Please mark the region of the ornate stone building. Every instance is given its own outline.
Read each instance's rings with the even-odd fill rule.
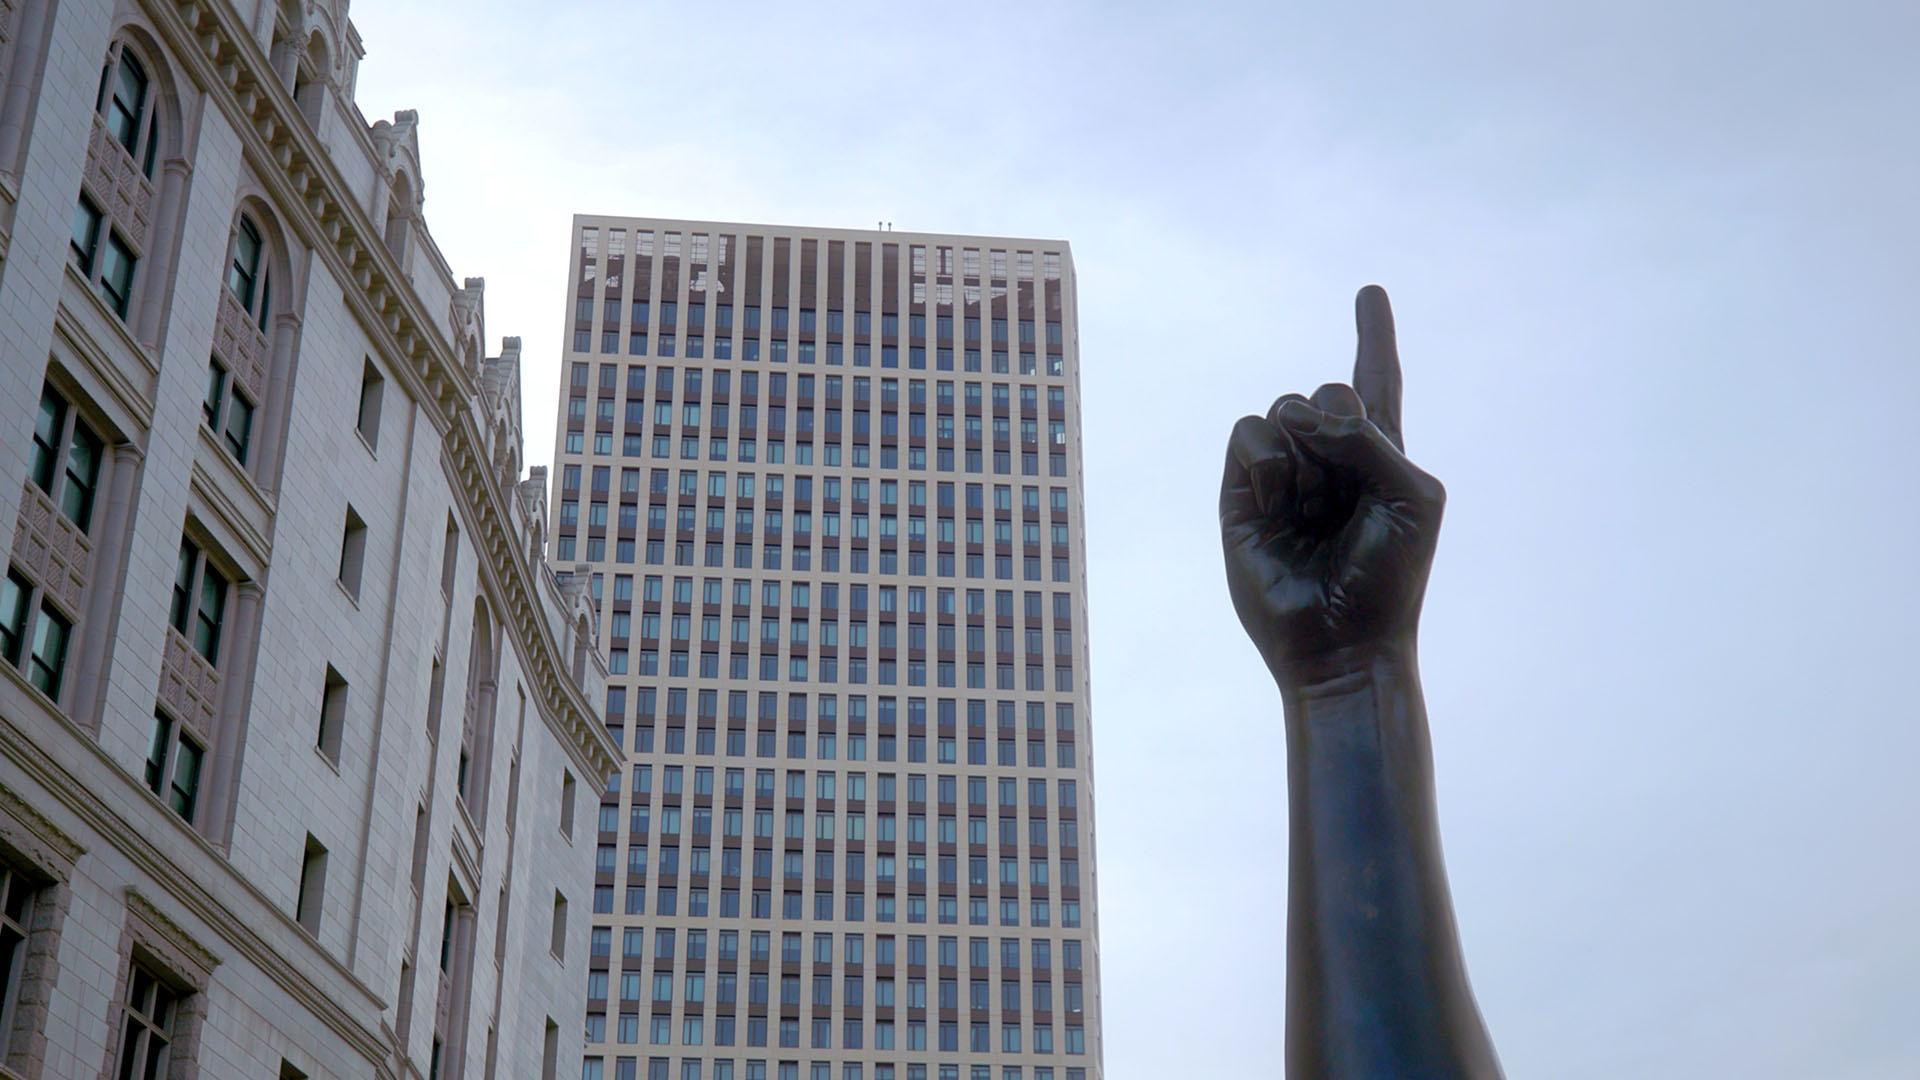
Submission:
[[[352,98],[360,46],[342,0],[0,0],[0,519],[12,522],[0,614],[0,1078],[540,1077],[578,1071],[595,854],[590,818],[616,758],[601,717],[606,675],[585,586],[564,586],[544,564],[547,479],[539,469],[523,481],[518,340],[486,357],[482,282],[455,280],[424,226],[415,115],[367,125]]]

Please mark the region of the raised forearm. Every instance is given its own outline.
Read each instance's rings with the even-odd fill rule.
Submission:
[[[1282,682],[1289,745],[1290,873],[1287,1057],[1291,1077],[1498,1077],[1500,1068],[1469,989],[1445,875],[1435,806],[1430,741],[1412,642],[1337,658],[1307,677]]]

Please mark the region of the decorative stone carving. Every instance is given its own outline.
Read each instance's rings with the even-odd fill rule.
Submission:
[[[129,933],[137,943],[165,962],[175,976],[188,981],[198,991],[204,991],[211,981],[213,971],[221,962],[221,958],[198,941],[169,914],[138,889],[130,887],[125,892]]]
[[[320,162],[321,144],[305,125],[295,123],[278,96],[268,96],[242,137],[275,154],[296,192],[305,188],[313,233],[326,237],[332,247],[316,251],[361,292],[346,299],[384,322],[395,341],[387,349],[400,367],[425,384],[423,401],[448,419],[446,454],[476,506],[496,496],[486,490],[486,473],[478,468],[476,431],[458,415],[475,393],[466,368],[452,348],[436,347],[443,339],[410,289],[392,296],[392,282],[407,280],[403,266],[383,250],[381,232],[358,201]],[[535,579],[545,568],[520,562],[515,542],[505,534],[504,517],[482,514],[483,529],[494,535],[481,545],[508,593],[507,612],[520,626],[532,648],[528,672],[539,693],[559,708],[555,729],[592,764],[591,773],[603,775],[621,766],[596,705],[569,683],[558,643],[544,626]],[[209,74],[235,92],[268,76],[253,60],[257,50],[245,44],[219,6],[178,0],[171,6],[159,5],[155,17],[175,22],[184,39],[197,45]],[[378,150],[391,146],[393,124],[378,122],[369,133]],[[404,112],[394,122],[412,121]]]
[[[84,847],[11,788],[0,783],[0,842],[25,857],[44,874],[56,881],[64,882],[70,878],[74,864],[84,852]]]
[[[50,597],[76,621],[83,615],[91,548],[89,537],[71,522],[37,485],[28,480],[25,485],[13,548],[13,560],[40,582]]]
[[[219,672],[196,651],[183,635],[169,626],[160,689],[160,700],[177,718],[205,733],[214,732],[221,676]]]
[[[93,122],[84,181],[103,213],[109,218],[124,240],[138,252],[144,252],[149,230],[155,190],[154,185],[120,143],[109,132],[102,118],[96,113]]]
[[[267,338],[230,289],[221,288],[213,351],[226,363],[236,384],[257,407],[262,405],[269,351]]]
[[[171,1067],[166,1071],[170,1080],[200,1080],[202,1073],[200,1058],[201,1042],[208,1010],[207,990],[221,959],[151,897],[130,886],[124,892],[126,914],[119,953],[119,979],[108,1006],[108,1030],[117,1030],[130,976],[129,959],[137,959],[185,992],[176,1008],[173,1021]],[[108,1040],[101,1080],[114,1076],[113,1066],[117,1050],[114,1040]]]

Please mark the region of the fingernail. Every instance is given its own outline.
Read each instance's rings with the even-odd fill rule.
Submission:
[[[1290,430],[1305,434],[1315,432],[1321,423],[1321,412],[1309,405],[1299,401],[1288,401],[1281,408],[1278,415],[1279,421]]]

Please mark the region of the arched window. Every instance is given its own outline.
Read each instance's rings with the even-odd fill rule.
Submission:
[[[268,272],[263,263],[263,244],[258,226],[249,218],[242,216],[235,234],[227,279],[228,288],[262,331],[266,331],[270,298],[270,284]]]
[[[72,222],[69,259],[114,312],[139,332],[132,311],[137,269],[150,244],[156,209],[155,166],[161,154],[161,88],[151,63],[137,54],[124,38],[109,47],[101,72],[86,167]]]
[[[145,66],[120,44],[116,43],[109,53],[103,69],[96,108],[110,135],[140,167],[142,173],[149,179],[153,178],[159,135],[157,110],[153,108],[152,85]]]
[[[495,713],[496,686],[500,657],[495,641],[495,625],[482,598],[475,600],[465,706],[456,780],[456,792],[476,820],[484,822]]]
[[[267,333],[271,310],[271,277],[272,253],[261,225],[244,212],[237,217],[230,244],[226,276],[229,298],[222,301],[215,345],[209,364],[203,411],[204,424],[239,464],[250,467],[258,411],[262,405],[271,366]]]

